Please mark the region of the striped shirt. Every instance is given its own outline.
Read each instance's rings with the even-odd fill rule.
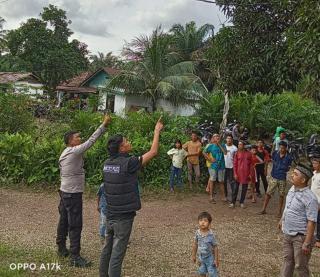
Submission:
[[[298,233],[306,235],[307,229],[307,225],[308,221],[317,222],[318,206],[317,198],[315,196],[309,188],[309,187],[298,189],[292,186],[287,194],[285,210],[284,210],[282,218],[282,229],[283,233],[289,235],[294,236],[298,234]]]

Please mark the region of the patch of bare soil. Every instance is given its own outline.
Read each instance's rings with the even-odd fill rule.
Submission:
[[[220,201],[215,204],[209,204],[207,195],[201,194],[193,196],[184,197],[170,196],[168,200],[162,200],[144,201],[142,209],[136,217],[130,245],[123,266],[123,276],[130,277],[195,276],[197,267],[191,262],[191,245],[197,225],[197,216],[202,211],[209,211],[213,216],[213,228],[219,242],[221,259],[220,276],[232,277],[267,276],[279,276],[282,259],[281,234],[277,229],[278,218],[276,218],[277,196],[271,201],[267,216],[256,215],[262,205],[262,198],[255,205],[247,199],[247,209],[242,209],[238,206],[234,209],[230,209],[227,204]],[[18,247],[41,248],[55,251],[55,245],[56,227],[58,219],[58,195],[42,193],[22,192],[6,189],[0,189],[0,215],[1,221],[0,240],[13,246]],[[98,276],[98,270],[101,247],[98,232],[99,215],[96,209],[95,199],[84,198],[84,226],[82,240],[82,255],[94,261],[91,269],[66,269],[68,276]],[[320,276],[320,249],[314,249],[310,263],[313,276]]]

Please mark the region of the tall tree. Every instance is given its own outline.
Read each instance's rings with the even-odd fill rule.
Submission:
[[[105,54],[101,52],[98,52],[97,55],[91,55],[90,58],[91,61],[90,65],[90,69],[94,71],[100,68],[104,67],[108,67],[117,68],[121,67],[121,62],[117,56],[113,55],[112,51]]]
[[[87,69],[88,65],[88,51],[86,45],[76,40],[68,41],[72,33],[68,26],[72,22],[66,18],[66,12],[50,4],[49,6],[44,8],[40,19],[30,18],[17,29],[10,31],[7,36],[9,50],[11,54],[23,60],[27,64],[26,69],[35,73],[45,85],[49,92],[53,92],[55,88],[60,82],[69,78],[82,71]]]
[[[289,47],[288,48],[289,56],[293,63],[293,66],[298,69],[300,76],[297,89],[305,95],[314,99],[320,103],[320,55],[319,51],[320,47],[320,5],[319,1],[308,1],[304,0],[299,2],[299,4],[295,10],[295,20],[291,26],[287,30],[286,35]]]
[[[150,37],[145,36],[137,38],[127,45],[124,52],[128,57],[134,60],[127,64],[127,68],[121,71],[119,75],[113,78],[109,84],[108,88],[112,89],[117,88],[124,88],[127,94],[135,94],[142,95],[150,99],[152,104],[152,110],[155,111],[159,99],[166,99],[174,105],[195,103],[206,89],[203,85],[199,77],[194,74],[194,64],[190,61],[186,61],[180,62],[180,57],[170,49],[172,42],[172,37],[162,31],[161,27],[157,27]]]
[[[228,35],[236,35],[237,45],[234,45],[236,51],[240,48],[242,51],[238,71],[242,71],[242,80],[236,89],[245,90],[252,92],[259,92],[272,93],[295,88],[295,84],[297,80],[297,70],[293,66],[287,54],[288,44],[286,39],[285,32],[290,25],[295,21],[294,12],[297,2],[284,0],[277,1],[269,0],[264,1],[254,0],[250,1],[244,0],[216,0],[235,28],[233,32]],[[230,59],[226,56],[222,56],[217,59],[222,61]],[[228,41],[232,46],[234,44],[231,38]],[[213,49],[215,45],[219,41],[214,41]],[[218,48],[224,48],[221,44]],[[233,63],[228,66],[234,67]],[[222,54],[227,52],[221,51]],[[225,31],[223,35],[226,35]]]

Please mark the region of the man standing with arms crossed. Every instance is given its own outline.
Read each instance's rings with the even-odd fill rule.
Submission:
[[[80,256],[80,244],[82,228],[82,205],[83,207],[82,195],[84,190],[85,180],[85,172],[83,167],[84,163],[83,158],[84,153],[90,148],[105,131],[106,126],[110,123],[111,119],[108,115],[106,115],[103,122],[87,141],[81,144],[80,132],[74,131],[69,131],[64,136],[64,141],[67,146],[62,153],[59,159],[59,163],[61,180],[61,186],[59,191],[60,197],[59,212],[60,216],[57,231],[56,243],[58,247],[58,255],[61,256],[66,257],[70,254],[66,247],[66,238],[69,234],[70,244],[70,251],[71,257],[70,262],[72,266],[81,267],[88,267],[92,263]]]

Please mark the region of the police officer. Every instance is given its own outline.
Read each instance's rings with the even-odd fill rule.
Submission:
[[[108,115],[106,115],[102,124],[91,136],[86,142],[81,143],[81,138],[79,132],[75,131],[70,131],[65,134],[64,139],[67,146],[62,153],[59,159],[59,163],[61,180],[61,184],[59,192],[60,196],[59,211],[60,216],[57,231],[56,243],[58,247],[58,255],[65,257],[69,255],[69,251],[66,247],[66,238],[69,234],[70,243],[71,265],[78,267],[87,267],[92,264],[88,261],[80,256],[80,245],[82,226],[82,195],[84,190],[85,178],[83,155],[96,141],[105,131],[105,127],[110,123],[111,119]]]
[[[126,251],[136,211],[141,208],[140,196],[138,189],[138,172],[144,165],[157,155],[159,146],[159,138],[163,125],[160,118],[155,126],[153,142],[150,150],[142,156],[132,156],[128,153],[133,149],[130,143],[126,138],[121,135],[115,135],[109,139],[107,148],[110,156],[106,161],[104,165],[103,171],[107,205],[107,211],[106,242],[101,254],[100,265],[100,277],[120,277],[122,264]]]

